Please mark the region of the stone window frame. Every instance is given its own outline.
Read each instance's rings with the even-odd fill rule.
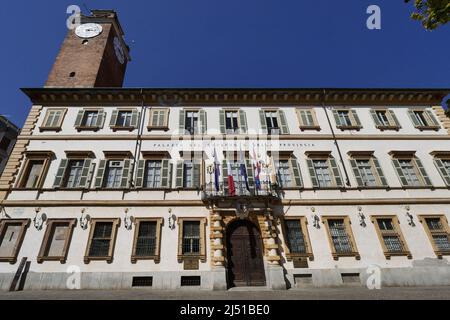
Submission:
[[[356,261],[361,259],[357,246],[351,226],[351,221],[349,216],[341,215],[335,215],[337,216],[330,215],[322,216],[322,222],[325,226],[329,244],[331,251],[332,256],[334,260],[339,260],[340,257],[355,257]],[[340,253],[336,252],[332,238],[328,222],[331,220],[343,220],[344,222],[346,232],[352,247],[352,252],[346,253]]]
[[[340,107],[338,108],[333,108],[332,111],[336,124],[336,128],[337,128],[343,131],[346,130],[356,130],[358,131],[363,128],[363,127],[356,110],[352,108],[348,108]],[[348,112],[349,118],[351,122],[351,125],[345,125],[341,124],[339,119],[338,112],[340,111],[344,111]]]
[[[136,161],[134,177],[134,186],[136,189],[149,190],[171,190],[173,181],[173,171],[174,163],[172,159],[170,154],[166,151],[141,151],[142,158]],[[146,180],[147,172],[147,161],[161,161],[161,186],[153,188],[144,186],[144,181]],[[167,170],[168,170],[167,177],[167,182],[165,185],[163,182],[164,177],[163,172],[165,167],[163,162],[166,162]]]
[[[108,263],[112,263],[114,256],[114,252],[117,236],[117,232],[120,225],[121,219],[119,218],[94,218],[90,220],[90,227],[89,236],[85,251],[84,260],[84,264],[88,264],[92,261],[105,261]],[[106,256],[89,256],[89,253],[96,225],[99,222],[108,222],[113,224],[111,237],[108,255]]]
[[[178,244],[177,261],[180,263],[187,259],[199,259],[202,263],[206,262],[207,258],[206,241],[206,233],[207,217],[177,217],[178,231]],[[200,253],[197,255],[187,254],[183,254],[183,223],[187,221],[195,221],[200,223]]]
[[[314,108],[297,108],[295,109],[299,124],[299,127],[301,131],[310,130],[315,130],[320,131],[321,129],[320,125],[318,121],[316,113]],[[301,111],[310,112],[313,119],[313,125],[305,124],[302,119],[301,112],[303,112]]]
[[[417,188],[432,188],[433,186],[431,179],[428,174],[420,159],[416,156],[415,151],[395,151],[395,150],[388,153],[391,157],[391,161],[395,172],[403,188],[408,188],[412,189]],[[395,164],[395,162],[400,160],[411,160],[413,165],[414,171],[419,180],[420,180],[421,184],[420,186],[406,185],[403,184],[402,179],[399,175],[399,173]],[[420,169],[421,166],[423,169],[423,173]],[[428,184],[427,179],[429,182]]]
[[[47,225],[43,240],[41,245],[37,259],[37,263],[42,263],[45,261],[60,261],[61,264],[64,264],[66,262],[68,253],[73,235],[73,231],[77,223],[76,217],[71,219],[47,219]],[[64,224],[68,224],[68,230],[64,245],[63,254],[60,256],[46,256],[45,253],[51,244],[51,240],[50,237],[53,231],[53,227],[57,224]]]
[[[295,190],[304,189],[304,183],[302,174],[300,166],[300,160],[295,156],[294,151],[278,151],[278,159],[273,159],[276,172],[277,172],[277,180],[279,180],[278,174],[279,162],[280,160],[284,161],[288,161],[289,168],[292,178],[292,186],[288,187],[281,186],[281,190]],[[272,158],[272,153],[270,152],[267,154]],[[298,175],[295,174],[294,170],[298,170]],[[250,159],[249,155],[247,159]],[[297,178],[300,181],[296,181]],[[294,167],[295,164],[297,168]]]
[[[52,151],[27,151],[25,154],[25,161],[22,168],[18,179],[16,184],[16,188],[21,189],[33,190],[40,189],[43,187],[45,180],[47,176],[50,165],[55,155]],[[43,160],[43,165],[41,170],[36,188],[28,188],[25,186],[27,181],[29,177],[29,173],[31,161],[38,161]]]
[[[120,107],[114,110],[113,110],[111,115],[110,122],[109,126],[112,131],[134,131],[134,130],[139,128],[140,113],[138,109],[139,108],[131,107]],[[118,116],[120,112],[131,112],[130,126],[121,126],[117,125],[118,117]],[[133,125],[133,115],[137,116],[136,117],[136,123],[137,124]],[[113,119],[115,119],[114,123]]]
[[[203,135],[207,134],[208,130],[208,118],[207,120],[208,115],[206,109],[201,107],[184,107],[179,110],[178,118],[178,124],[179,134],[185,136],[190,136]],[[186,128],[186,113],[189,112],[197,113],[197,130],[193,132],[189,132]]]
[[[347,153],[349,157],[349,162],[359,189],[389,188],[388,182],[380,163],[375,155],[373,151],[349,151]],[[359,185],[357,177],[356,177],[354,164],[356,165],[357,160],[368,160],[370,164],[373,173],[376,180],[376,186],[365,186]],[[381,173],[378,170],[375,161],[378,163]],[[385,183],[383,185],[383,179]],[[359,173],[359,169],[358,170]]]
[[[283,246],[285,253],[287,261],[291,261],[295,258],[300,257],[307,257],[310,261],[314,261],[314,256],[310,239],[309,232],[307,227],[308,223],[306,216],[285,216],[280,219],[282,228],[283,236]],[[303,233],[303,237],[305,242],[306,248],[306,253],[291,253],[288,243],[287,233],[286,229],[286,225],[285,223],[287,220],[298,221],[300,224]]]
[[[443,231],[439,233],[447,233],[447,236],[450,237],[450,229],[447,217],[443,214],[433,214],[429,215],[427,214],[425,215],[420,215],[418,216],[419,220],[423,226],[431,244],[434,252],[439,259],[442,259],[444,255],[450,255],[450,250],[448,251],[441,251],[436,245],[434,240],[432,236],[434,234],[433,233],[429,228],[426,222],[427,217],[428,218],[439,218],[443,227]]]
[[[278,135],[289,135],[290,133],[289,127],[289,123],[288,123],[285,111],[281,108],[277,107],[264,107],[259,110],[260,123],[261,129],[264,134],[277,136]],[[278,124],[279,134],[269,133],[269,129],[266,120],[266,112],[271,112],[276,113],[277,120]],[[264,123],[263,121],[264,118]]]
[[[162,107],[152,107],[149,111],[149,117],[147,127],[148,131],[155,130],[159,130],[168,131],[169,129],[169,122],[170,108]],[[154,115],[155,111],[161,112],[162,110],[164,113],[164,117],[163,124],[161,125],[153,125],[152,122]]]
[[[159,263],[161,255],[161,240],[162,228],[164,220],[162,217],[156,217],[148,218],[143,217],[139,218],[135,218],[134,221],[135,230],[133,238],[133,242],[131,258],[131,263],[135,264],[139,260],[154,260],[155,263]],[[150,256],[140,256],[136,255],[136,248],[139,230],[140,224],[142,222],[156,222],[156,241],[155,254]]]
[[[55,131],[59,132],[62,128],[62,124],[67,113],[67,108],[47,108],[43,121],[39,129],[40,132],[47,131]],[[59,117],[58,122],[56,126],[47,126],[46,124],[50,115],[50,111],[51,113],[53,111],[57,111],[61,112],[60,116]]]
[[[412,122],[413,126],[421,131],[426,130],[433,130],[437,131],[441,129],[441,124],[440,126],[439,122],[433,113],[433,112],[425,108],[409,108],[408,111],[409,116]],[[415,112],[422,112],[427,123],[425,126],[418,124],[416,119]]]
[[[228,135],[228,136],[245,134],[248,132],[248,128],[247,113],[243,108],[237,107],[224,107],[219,110],[219,121],[220,133],[223,135]],[[226,122],[226,116],[227,112],[236,112],[237,114],[238,130],[232,133],[227,133]]]
[[[0,262],[8,262],[11,264],[15,264],[17,261],[17,257],[20,251],[27,229],[30,225],[31,219],[0,219],[0,237],[1,243],[3,240],[3,235],[6,230],[7,226],[11,224],[21,224],[21,228],[14,250],[13,254],[10,256],[4,256],[0,257]]]
[[[392,256],[405,256],[409,259],[412,259],[412,255],[405,239],[402,231],[400,227],[400,223],[398,217],[395,215],[371,215],[370,218],[374,226],[384,254],[386,259],[390,260]],[[383,237],[384,233],[389,233],[394,235],[398,237],[402,245],[402,252],[389,252],[384,242]],[[378,219],[391,219],[395,230],[392,232],[384,232],[379,228],[378,223]]]
[[[392,109],[385,107],[376,107],[370,109],[370,112],[376,128],[382,131],[387,130],[392,130],[399,131],[401,128],[400,122],[399,122],[397,117]],[[377,112],[386,112],[386,116],[388,120],[389,124],[387,125],[386,125],[379,123],[379,118],[378,120]]]
[[[431,154],[429,155],[433,156],[433,161],[440,175],[444,181],[445,185],[450,188],[450,176],[442,162],[443,161],[450,161],[450,151],[433,151],[429,153]]]
[[[332,185],[328,187],[318,186],[314,186],[314,183],[312,183],[314,189],[340,189],[345,188],[345,183],[342,174],[341,169],[338,162],[332,155],[332,151],[306,151],[305,154],[307,158],[306,158],[308,169],[310,175],[311,181],[313,178],[311,175],[311,169],[309,161],[313,162],[316,160],[324,160],[327,162],[329,170],[331,175],[332,181]],[[334,159],[339,174],[338,178],[342,181],[340,186],[337,182],[337,178],[332,166],[331,159]],[[314,163],[312,167],[314,171],[314,177],[318,182],[317,176],[315,170]]]
[[[80,110],[78,111],[77,118],[76,118],[74,126],[77,131],[97,131],[103,128],[107,114],[104,110],[104,108],[94,107],[87,107]],[[83,123],[84,117],[86,112],[96,112],[94,111],[98,112],[98,117],[102,112],[102,119],[101,123],[98,123],[98,119],[95,126],[87,126],[83,125]],[[79,121],[80,121],[78,125],[77,123],[78,117],[81,117]]]

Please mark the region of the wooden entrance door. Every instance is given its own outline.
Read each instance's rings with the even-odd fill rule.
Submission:
[[[228,279],[230,287],[235,286],[262,286],[266,285],[263,258],[263,253],[262,240],[259,232],[256,226],[248,220],[239,220],[234,222],[228,227],[227,234],[228,275]]]

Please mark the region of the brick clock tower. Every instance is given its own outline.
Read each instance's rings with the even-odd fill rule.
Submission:
[[[122,87],[127,64],[131,59],[129,53],[129,48],[126,44],[123,38],[124,34],[119,22],[116,12],[109,10],[93,10],[90,16],[81,15],[81,24],[73,30],[69,30],[47,80],[45,86],[50,88],[61,87],[87,88],[92,87]]]

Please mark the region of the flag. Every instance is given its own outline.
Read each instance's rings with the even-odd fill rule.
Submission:
[[[268,166],[269,174],[269,178],[271,185],[276,185],[278,184],[276,170],[273,158],[272,156],[269,156],[268,160],[269,160]]]
[[[244,179],[246,187],[247,190],[250,191],[250,188],[248,182],[247,170],[246,168],[245,161],[242,150],[240,147],[240,174]]]
[[[257,190],[261,190],[260,174],[261,172],[261,163],[257,156],[253,145],[252,160],[252,162],[254,169],[255,182],[255,186]]]
[[[214,147],[214,165],[215,187],[216,192],[218,192],[220,188],[219,185],[220,167],[220,163],[217,157],[216,149]]]
[[[232,168],[230,162],[227,161],[228,181],[228,188],[229,188],[228,192],[230,196],[234,196],[235,194],[235,190],[234,179],[232,173]]]

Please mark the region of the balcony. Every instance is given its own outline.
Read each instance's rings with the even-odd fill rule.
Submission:
[[[270,183],[266,182],[261,182],[261,186],[260,191],[256,189],[254,184],[249,184],[249,191],[244,181],[237,181],[234,183],[235,187],[235,193],[230,195],[230,188],[226,187],[225,189],[223,183],[219,183],[219,191],[216,191],[215,185],[213,182],[207,183],[203,189],[202,194],[202,201],[216,201],[237,200],[244,199],[254,201],[279,201],[281,198],[280,192],[281,190],[271,187]]]

